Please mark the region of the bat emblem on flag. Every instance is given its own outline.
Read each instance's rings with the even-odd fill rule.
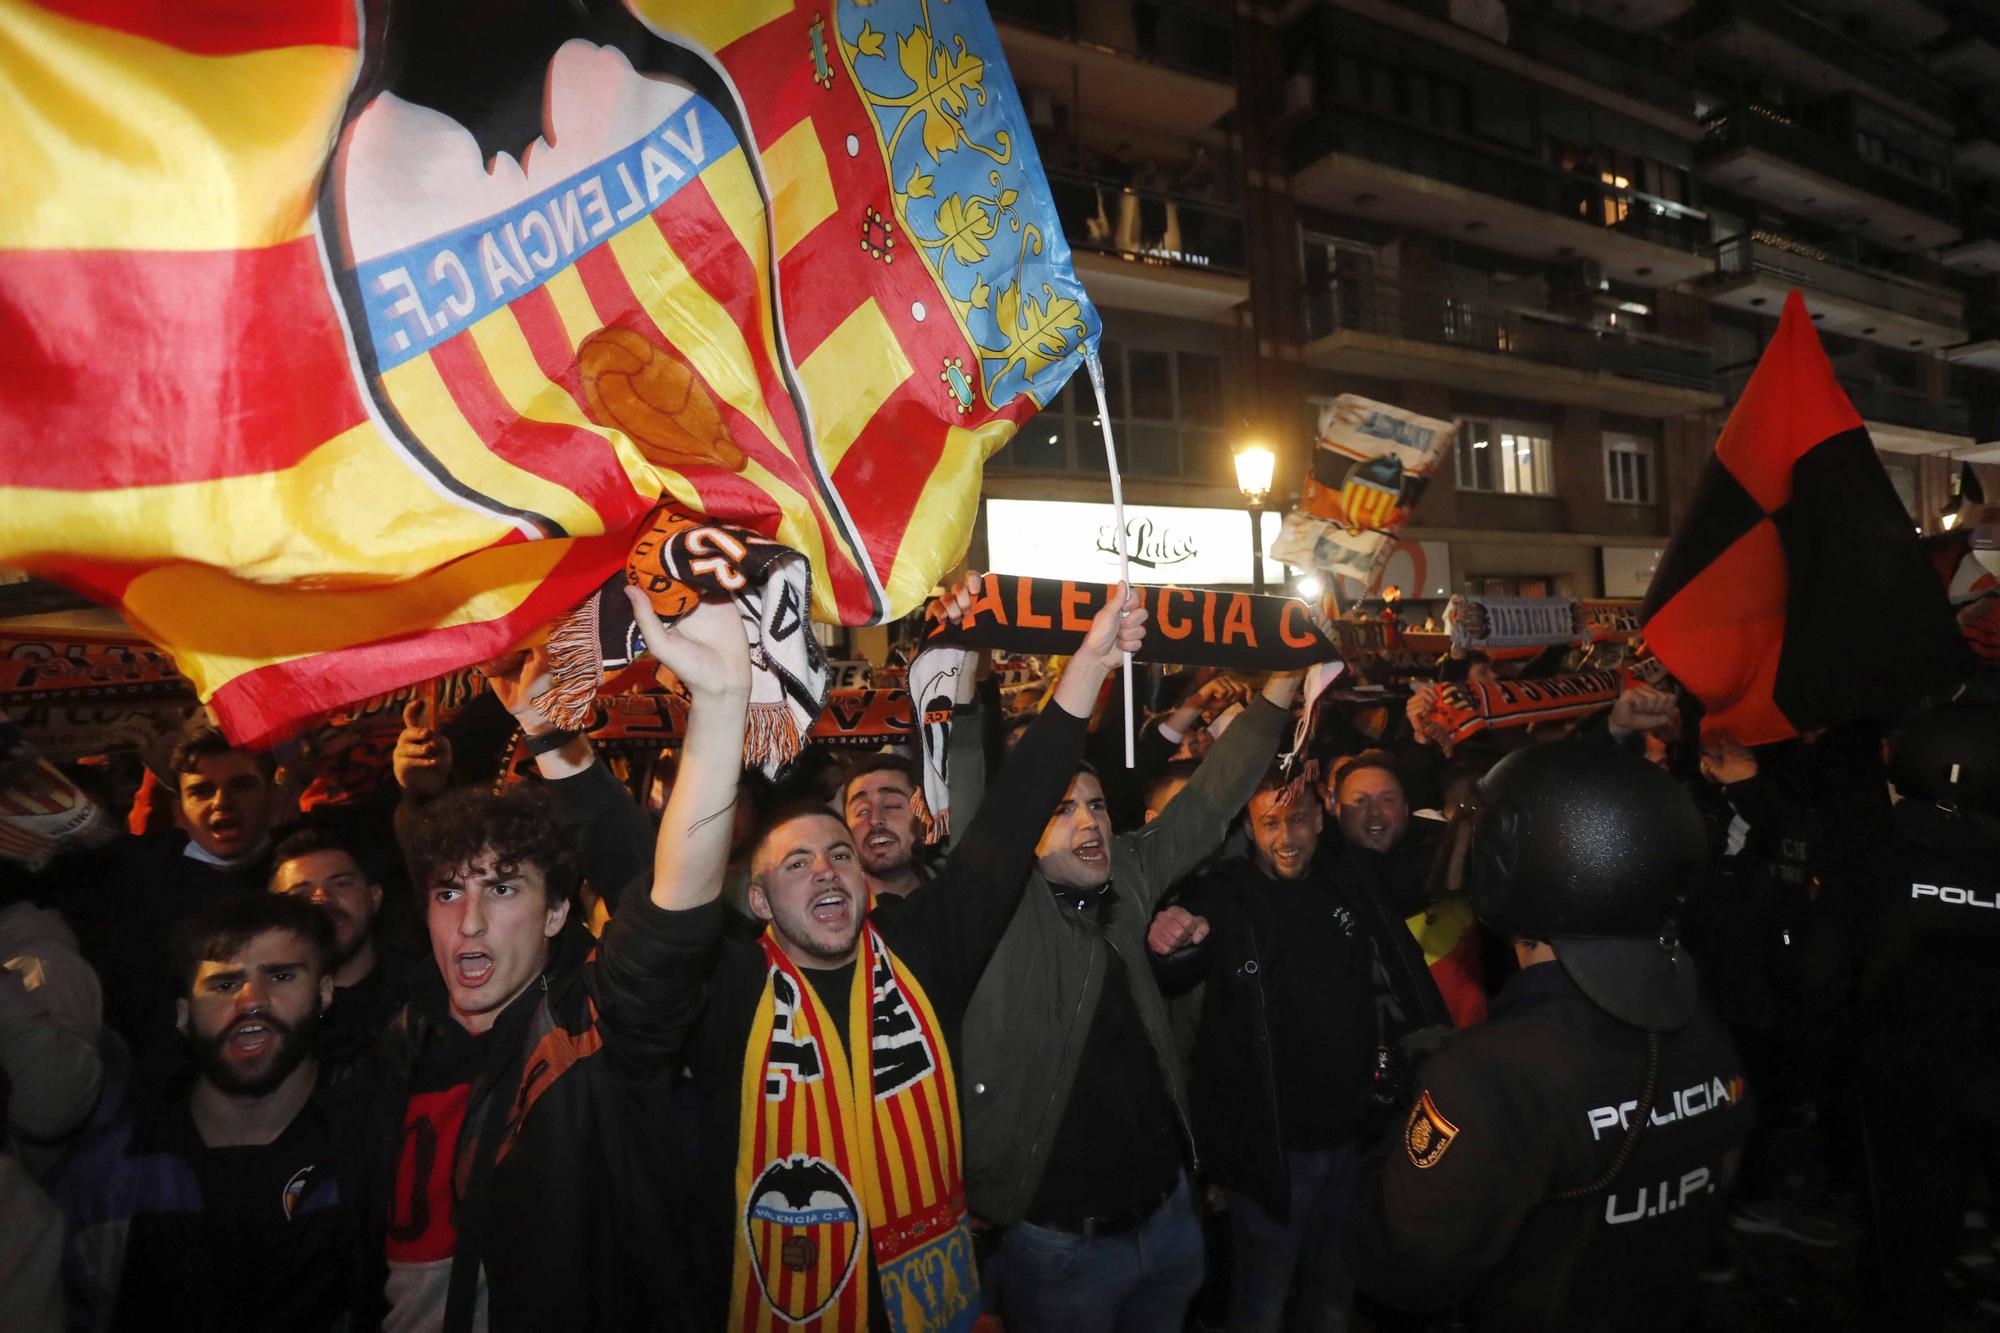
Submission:
[[[742,472],[747,456],[711,388],[681,354],[671,321],[645,299],[657,284],[647,278],[674,254],[672,220],[700,208],[710,177],[748,138],[710,68],[615,5],[592,14],[552,5],[515,23],[487,25],[480,54],[531,76],[502,83],[471,79],[438,60],[414,54],[371,96],[351,107],[321,193],[321,218],[355,356],[379,417],[411,463],[464,503],[510,520],[527,535],[548,537],[616,530],[642,514],[659,488],[652,470]],[[413,3],[392,11],[413,51],[449,5]]]

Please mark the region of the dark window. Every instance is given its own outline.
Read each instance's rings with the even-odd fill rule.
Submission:
[[[1223,423],[1223,413],[1220,359],[1214,356],[1181,351],[1177,356],[1179,399],[1179,421],[1184,426],[1209,426],[1220,427]]]
[[[1180,477],[1214,470],[1215,460],[1222,456],[1223,422],[1221,357],[1212,354],[1131,347],[1107,341],[1101,347],[1112,426],[1121,470],[1139,476]],[[1086,372],[1080,369],[1053,402],[1028,422],[988,465],[1000,470],[1067,471],[1104,476],[1103,438],[1096,401]]]
[[[1129,349],[1126,362],[1129,379],[1129,397],[1128,416],[1137,419],[1169,421],[1174,420],[1173,365],[1172,353],[1143,349]]]

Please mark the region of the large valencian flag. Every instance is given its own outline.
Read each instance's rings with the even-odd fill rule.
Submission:
[[[1797,291],[1786,302],[1777,330],[1731,413],[1685,517],[1662,558],[1642,608],[1644,638],[1665,666],[1705,704],[1704,728],[1755,745],[1786,739],[1816,726],[1876,715],[1919,692],[1949,685],[1969,668],[1968,654],[1938,579],[1925,562],[1909,517],[1876,455],[1863,422],[1840,387]]]
[[[12,0],[0,5],[0,101],[11,127],[0,216],[0,557],[112,603],[172,655],[237,738],[266,738],[321,710],[490,657],[567,611],[622,567],[640,522],[660,500],[770,536],[810,558],[817,618],[859,625],[910,611],[965,549],[985,459],[1064,384],[1099,325],[1074,275],[1023,113],[982,0],[175,0]]]

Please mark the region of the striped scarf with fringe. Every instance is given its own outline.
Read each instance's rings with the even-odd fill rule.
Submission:
[[[548,641],[551,687],[534,701],[554,723],[568,730],[587,731],[593,724],[596,698],[608,672],[628,665],[646,652],[623,588],[629,582],[646,592],[656,614],[669,625],[693,609],[704,596],[729,595],[743,617],[751,646],[752,682],[744,759],[774,778],[797,754],[826,700],[830,676],[828,661],[809,624],[811,569],[803,554],[744,529],[715,524],[669,505],[657,510],[646,522],[623,571],[556,625]]]
[[[846,1041],[819,996],[767,927],[761,944],[769,969],[751,1028],[744,1066],[736,1166],[730,1329],[758,1333],[798,1328],[837,1333],[866,1333],[877,1300],[895,1333],[966,1333],[979,1319],[980,1298],[962,1181],[961,1125],[953,1067],[936,1013],[921,986],[870,926],[864,926],[847,992]]]

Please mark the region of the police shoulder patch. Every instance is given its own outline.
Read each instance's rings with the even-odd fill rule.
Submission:
[[[1404,1136],[1406,1151],[1412,1164],[1419,1169],[1428,1169],[1436,1165],[1443,1157],[1458,1133],[1458,1129],[1439,1112],[1427,1090],[1412,1109]]]

